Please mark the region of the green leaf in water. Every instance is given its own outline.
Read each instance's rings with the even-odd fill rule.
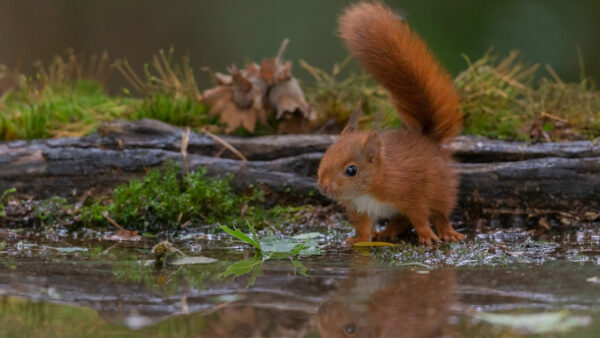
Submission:
[[[253,226],[251,225],[247,219],[246,218],[246,222],[251,231],[252,236],[253,240],[255,243],[259,243],[259,239],[257,234]],[[258,248],[259,250],[262,248]]]
[[[263,261],[259,256],[254,256],[254,257],[240,261],[234,263],[227,268],[224,272],[220,274],[220,277],[226,277],[232,275],[236,277],[243,275],[260,268],[262,265]]]
[[[243,242],[254,246],[260,253],[264,259],[275,259],[298,256],[304,256],[322,254],[316,242],[309,238],[322,235],[317,233],[310,233],[305,236],[296,236],[289,238],[279,238],[274,236],[270,236],[259,239],[257,234],[252,225],[248,223],[251,232],[252,238],[242,232],[238,228],[232,229],[223,225],[219,225],[221,229],[233,237]]]
[[[233,237],[236,238],[241,241],[251,245],[253,246],[260,251],[262,250],[260,243],[257,240],[257,236],[252,226],[251,228],[254,239],[252,239],[245,234],[243,232],[236,228],[234,230],[224,225],[219,225],[220,228],[227,233]]]
[[[291,238],[278,238],[274,236],[269,236],[261,239],[260,244],[263,250],[264,256],[271,258],[283,258],[299,256],[317,255],[322,253],[315,241],[307,240],[301,241]]]
[[[305,267],[301,262],[297,260],[293,260],[292,262],[292,266],[296,269],[297,269],[300,274],[305,277],[308,277],[306,265]]]

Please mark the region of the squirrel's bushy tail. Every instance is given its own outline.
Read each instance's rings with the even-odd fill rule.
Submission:
[[[462,115],[459,109],[460,99],[454,88],[450,76],[440,65],[417,34],[411,31],[409,27],[397,14],[381,3],[362,2],[353,5],[346,9],[339,19],[339,30],[349,49],[378,82],[391,92],[396,107],[401,118],[409,128],[418,130],[440,142],[457,135],[462,127]]]

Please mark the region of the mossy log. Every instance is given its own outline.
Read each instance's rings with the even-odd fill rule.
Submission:
[[[459,213],[485,210],[556,213],[595,212],[600,208],[600,146],[586,141],[534,144],[501,141],[475,137],[459,137],[450,146],[455,152],[461,174],[460,204]],[[93,188],[95,193],[101,193],[134,177],[140,177],[150,169],[165,165],[169,161],[182,163],[181,145],[184,133],[181,129],[152,120],[133,122],[113,122],[99,128],[98,133],[85,137],[0,143],[0,191],[15,186],[21,194],[42,198],[58,195],[63,196],[76,195]],[[318,202],[324,201],[315,188],[315,176],[319,161],[327,147],[336,140],[334,135],[286,135],[249,138],[223,137],[219,140],[203,134],[190,133],[186,156],[190,169],[205,165],[211,175],[233,174],[237,185],[243,186],[261,182],[274,192]],[[241,152],[249,161],[241,160],[232,152],[223,146],[224,141]]]

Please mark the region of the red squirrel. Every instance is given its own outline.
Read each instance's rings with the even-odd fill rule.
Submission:
[[[392,94],[393,102],[401,119],[408,128],[388,131],[362,131],[358,129],[359,110],[355,110],[339,138],[324,154],[318,169],[318,187],[321,192],[344,206],[356,230],[356,238],[348,238],[347,244],[372,240],[393,239],[410,223],[416,231],[420,244],[431,245],[432,241],[461,241],[465,236],[455,231],[448,220],[456,202],[459,177],[452,165],[452,154],[442,146],[459,133],[462,126],[462,114],[459,110],[460,99],[454,88],[450,76],[440,65],[423,42],[398,15],[381,3],[361,2],[348,7],[339,18],[339,31],[348,48],[366,70]],[[390,219],[386,229],[377,234],[373,228],[379,219]],[[435,228],[437,235],[431,230],[430,221]]]

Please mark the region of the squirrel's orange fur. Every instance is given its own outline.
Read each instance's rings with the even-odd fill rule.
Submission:
[[[455,231],[449,223],[449,217],[456,203],[458,176],[452,166],[451,154],[442,147],[443,143],[457,134],[462,126],[462,115],[458,109],[460,99],[455,91],[450,77],[433,57],[422,40],[392,11],[381,3],[361,2],[347,8],[339,19],[339,30],[349,49],[376,80],[390,91],[399,114],[409,129],[388,131],[358,131],[358,114],[355,112],[337,142],[328,149],[319,165],[319,190],[345,206],[356,228],[356,238],[350,241],[370,241],[374,233],[374,225],[377,220],[387,218],[390,222],[385,230],[377,234],[377,239],[386,238],[392,239],[410,222],[415,229],[420,243],[428,244],[437,240],[455,241],[462,240],[464,236]],[[346,171],[349,166],[356,166],[355,176],[349,176]],[[437,235],[431,230],[430,221],[435,228]]]

